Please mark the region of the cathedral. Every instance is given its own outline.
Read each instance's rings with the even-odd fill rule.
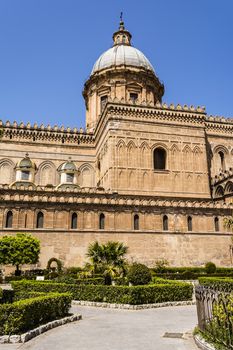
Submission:
[[[233,174],[233,119],[209,116],[204,107],[168,104],[162,102],[164,88],[152,65],[143,53],[131,45],[131,34],[120,21],[119,29],[113,34],[113,45],[98,58],[83,89],[86,111],[86,129],[12,122],[0,122],[0,235],[10,235],[20,232],[27,232],[40,239],[41,245],[40,267],[45,267],[49,258],[56,257],[63,261],[65,266],[81,266],[86,260],[87,246],[94,241],[105,242],[110,240],[122,242],[129,247],[128,259],[152,266],[156,260],[166,259],[171,266],[200,266],[211,260],[219,266],[230,266],[232,262],[231,232],[224,226],[224,219],[232,216]]]

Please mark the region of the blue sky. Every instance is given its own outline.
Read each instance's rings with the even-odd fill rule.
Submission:
[[[164,102],[199,105],[205,105],[209,114],[218,115],[233,116],[233,22],[232,18],[233,8],[233,0],[118,0],[91,0],[87,1],[71,0],[0,0],[0,119],[5,120],[28,121],[54,125],[77,126],[85,126],[85,109],[82,94],[83,84],[88,77],[94,63],[100,54],[112,46],[112,34],[118,27],[120,11],[124,12],[125,27],[133,34],[133,45],[139,49],[148,57],[161,81],[165,84]]]

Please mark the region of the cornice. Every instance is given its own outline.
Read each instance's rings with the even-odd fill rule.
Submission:
[[[20,203],[25,204],[29,202],[31,206],[34,203],[44,204],[71,205],[69,206],[81,204],[95,207],[100,205],[109,208],[113,206],[118,206],[131,208],[143,210],[143,208],[147,209],[164,208],[183,209],[192,211],[193,210],[199,210],[203,209],[208,210],[220,209],[229,210],[233,210],[233,204],[229,203],[222,203],[222,201],[214,201],[206,199],[199,199],[187,198],[187,199],[171,197],[166,199],[161,197],[137,195],[118,194],[118,193],[95,188],[91,189],[82,189],[78,188],[74,189],[54,189],[38,186],[36,190],[32,186],[27,188],[22,185],[20,189],[16,189],[14,186],[10,187],[7,185],[0,185],[0,201],[5,207],[11,203]]]

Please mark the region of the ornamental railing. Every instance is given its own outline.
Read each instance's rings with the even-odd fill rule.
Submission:
[[[233,349],[233,293],[220,292],[207,287],[201,286],[197,286],[195,290],[198,322],[198,326],[201,331],[211,340],[216,343],[223,345],[228,349]]]

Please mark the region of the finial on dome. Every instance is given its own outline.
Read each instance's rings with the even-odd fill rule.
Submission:
[[[121,12],[120,15],[120,19],[119,30],[113,34],[114,47],[116,45],[126,45],[130,46],[131,44],[131,37],[132,37],[130,33],[126,30],[125,29],[123,18],[123,12]]]
[[[119,30],[124,30],[125,29],[124,25],[123,16],[123,12],[121,12],[120,15],[120,21]]]

